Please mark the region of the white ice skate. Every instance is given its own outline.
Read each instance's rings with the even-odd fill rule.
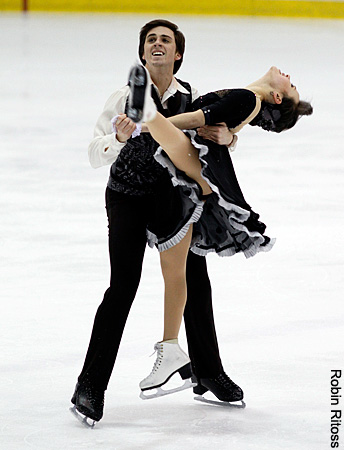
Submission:
[[[146,68],[139,63],[131,68],[129,75],[128,82],[130,89],[128,104],[127,116],[136,123],[148,122],[154,119],[157,109],[155,104],[151,96],[151,88],[152,82],[149,73]]]
[[[195,383],[192,383],[190,379],[192,374],[190,360],[188,356],[180,347],[178,343],[171,343],[162,341],[155,344],[154,348],[157,352],[157,357],[150,375],[140,382],[141,393],[140,396],[143,399],[151,399],[174,393],[195,386]],[[161,386],[168,382],[171,377],[178,372],[185,382],[182,386],[164,391]],[[149,394],[146,392],[154,389],[158,390],[154,393]]]

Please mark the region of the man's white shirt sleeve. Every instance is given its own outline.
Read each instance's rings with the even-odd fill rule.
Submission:
[[[111,120],[115,115],[124,113],[126,100],[129,92],[129,87],[125,86],[110,96],[106,103],[103,111],[96,124],[94,132],[94,137],[88,148],[88,154],[90,163],[93,168],[97,168],[106,165],[112,164],[117,158],[121,150],[126,144],[126,142],[122,143],[117,140],[112,128]]]
[[[111,120],[115,115],[124,113],[125,109],[126,100],[129,94],[129,86],[125,86],[113,94],[112,94],[106,103],[103,111],[96,124],[94,132],[94,137],[88,148],[88,154],[90,163],[93,168],[98,168],[106,165],[110,165],[115,162],[121,150],[126,144],[126,142],[122,143],[117,140],[116,135],[113,131]],[[199,96],[198,91],[192,87],[192,102],[196,100]]]

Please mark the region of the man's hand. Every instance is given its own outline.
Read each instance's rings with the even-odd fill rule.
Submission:
[[[136,127],[136,125],[131,119],[126,116],[126,114],[120,114],[115,124],[117,130],[116,137],[117,140],[122,143],[126,142],[131,136],[134,131]]]
[[[198,134],[205,139],[210,140],[220,145],[224,145],[229,146],[233,139],[233,134],[229,130],[226,124],[223,122],[213,126],[205,125],[197,129]]]

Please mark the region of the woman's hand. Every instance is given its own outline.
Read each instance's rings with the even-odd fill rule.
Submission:
[[[212,141],[220,145],[224,145],[228,146],[232,143],[233,139],[233,134],[229,130],[226,124],[223,122],[216,125],[205,125],[197,129],[198,135],[204,138]]]
[[[126,114],[123,114],[119,115],[117,120],[115,124],[117,132],[116,134],[116,138],[119,142],[123,143],[125,142],[130,138],[136,127],[136,125],[131,119],[126,116]]]

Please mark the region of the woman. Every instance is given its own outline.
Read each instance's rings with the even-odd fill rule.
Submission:
[[[188,249],[203,255],[213,250],[222,256],[229,256],[242,251],[248,258],[261,251],[269,251],[275,242],[263,234],[266,227],[245,201],[236,177],[227,149],[205,140],[196,134],[195,128],[225,122],[233,135],[247,124],[256,125],[268,131],[280,132],[294,126],[300,116],[313,114],[311,104],[300,100],[299,94],[289,77],[275,67],[271,67],[265,75],[244,89],[221,90],[200,97],[196,111],[183,114],[167,119],[157,112],[150,94],[150,76],[143,66],[137,65],[131,71],[129,78],[130,92],[127,116],[135,122],[144,122],[152,136],[160,145],[155,157],[163,166],[168,168],[174,185],[182,188],[185,202],[192,202],[194,208],[191,216],[181,213],[177,225],[169,229],[161,225],[161,212],[169,199],[162,198],[161,207],[148,230],[148,239],[151,246],[156,244],[160,252],[162,271],[165,283],[165,315],[163,340],[155,345],[158,355],[151,374],[139,384],[143,391],[162,386],[177,370],[184,379],[190,376],[189,359],[179,346],[177,339],[186,299],[185,268]],[[123,120],[125,114],[118,119]]]

